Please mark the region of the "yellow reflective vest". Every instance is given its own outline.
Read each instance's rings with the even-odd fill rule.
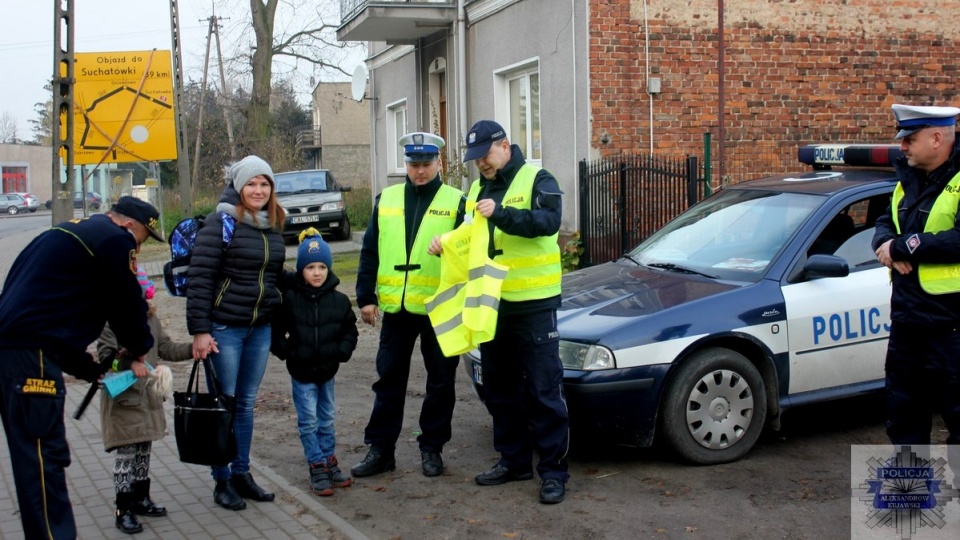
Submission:
[[[468,213],[464,223],[454,231],[441,236],[442,247],[440,284],[435,295],[427,299],[426,306],[427,312],[444,355],[450,357],[465,353],[485,342],[491,341],[495,334],[502,283],[507,274],[508,268],[488,258],[489,232],[487,219],[477,213]]]
[[[562,269],[558,237],[558,233],[548,236],[528,238],[508,234],[494,227],[494,246],[497,253],[492,260],[509,268],[502,287],[501,299],[514,302],[549,298],[560,294]],[[500,205],[525,210],[531,210],[534,179],[541,168],[524,163],[511,182]],[[473,181],[468,197],[468,205],[475,203],[480,191],[480,179]]]
[[[960,172],[949,181],[935,201],[926,220],[923,233],[934,233],[951,229],[955,227],[955,219],[960,201]],[[960,264],[952,263],[920,263],[918,273],[919,282],[923,290],[929,294],[942,294],[960,292]],[[891,209],[893,223],[896,231],[900,235],[899,212],[899,204],[904,195],[902,184],[898,183],[893,194]]]
[[[406,251],[405,184],[398,184],[382,190],[378,206],[378,225],[379,229],[378,248],[379,265],[377,275],[377,291],[379,308],[386,313],[398,313],[403,306],[409,313],[426,314],[425,299],[434,294],[440,282],[440,258],[428,254],[427,250],[433,237],[451,231],[455,225],[459,206],[463,195],[462,191],[445,184],[441,185],[426,211],[416,234],[408,260]]]

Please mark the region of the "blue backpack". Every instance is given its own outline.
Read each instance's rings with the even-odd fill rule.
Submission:
[[[177,224],[168,237],[172,259],[164,265],[163,270],[164,282],[169,293],[174,296],[186,297],[187,292],[189,267],[192,254],[195,246],[197,233],[204,224],[205,216],[200,215],[184,219]],[[224,212],[219,212],[223,225],[222,239],[224,251],[229,246],[235,231],[235,219]]]

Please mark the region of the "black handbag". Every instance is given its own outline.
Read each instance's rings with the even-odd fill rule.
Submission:
[[[174,392],[174,420],[176,441],[181,462],[203,465],[222,466],[229,464],[237,455],[236,442],[233,427],[235,408],[235,396],[224,395],[210,358],[201,360],[196,358],[189,380],[186,392]],[[202,361],[213,392],[200,394],[198,371]]]

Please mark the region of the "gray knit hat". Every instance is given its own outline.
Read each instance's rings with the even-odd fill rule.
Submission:
[[[273,173],[269,164],[262,159],[253,155],[244,158],[230,167],[229,172],[229,177],[236,191],[239,193],[246,184],[254,177],[260,175],[267,177],[272,185],[273,181]]]

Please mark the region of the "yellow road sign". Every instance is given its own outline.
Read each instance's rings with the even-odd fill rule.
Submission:
[[[173,82],[170,51],[151,51],[75,53],[75,75],[74,162],[80,165],[106,163],[173,160],[177,158],[175,121],[173,103]]]

